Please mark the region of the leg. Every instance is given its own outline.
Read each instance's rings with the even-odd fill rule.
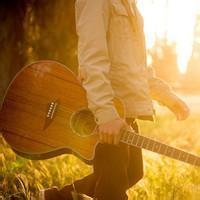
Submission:
[[[128,158],[128,146],[121,144],[118,146],[111,145],[105,144],[99,144],[96,150],[96,156],[94,162],[94,172],[96,179],[96,183],[95,187],[94,196],[99,200],[112,200],[110,199],[119,200],[125,200],[127,199],[126,190],[128,187],[128,176],[127,172]]]
[[[129,157],[132,152],[128,146],[123,144],[116,146],[105,144],[98,144],[94,161],[94,173],[82,179],[75,182],[74,185],[77,192],[86,194],[90,196],[94,196],[101,200],[108,200],[113,199],[118,200],[127,199],[126,191],[130,186],[130,180],[135,180],[137,183],[135,175],[139,177],[136,170],[128,170],[130,161]],[[66,186],[59,192],[65,197],[70,197],[70,193],[73,188],[71,184],[70,186]],[[134,119],[127,119],[127,123],[130,124]],[[135,174],[130,172],[134,171]],[[132,127],[135,129],[138,127]],[[131,164],[130,168],[133,166]],[[140,155],[137,156],[140,157]],[[136,153],[138,152],[133,152]]]
[[[126,191],[129,182],[127,172],[128,160],[128,156],[129,150],[128,146],[122,144],[122,145],[117,146],[105,144],[99,144],[96,149],[96,153],[94,161],[94,173],[80,180],[74,182],[75,189],[79,193],[83,193],[89,196],[94,196],[98,198],[98,200],[108,200],[113,199],[118,200],[127,199]],[[62,196],[63,200],[67,199],[70,200],[72,199],[71,192],[73,189],[73,185],[68,185],[64,187],[59,191],[60,196]]]
[[[130,146],[129,149],[129,161],[128,170],[129,184],[129,188],[136,184],[141,178],[142,180],[143,174],[143,166],[142,151],[141,149],[136,147]],[[133,122],[131,126],[137,132],[139,132],[139,130],[138,126],[136,122]]]
[[[93,196],[95,183],[94,174],[90,174],[92,175],[89,175],[80,180],[75,181],[73,184],[64,186],[63,188],[59,190],[57,187],[53,187],[48,189],[42,190],[40,191],[40,195],[39,199],[42,200],[73,200],[72,193],[74,191],[78,193],[85,194],[89,196]],[[77,199],[83,199],[81,197]],[[86,199],[88,198],[83,198]]]
[[[93,173],[81,179],[74,182],[73,184],[64,186],[59,192],[60,196],[62,196],[63,199],[72,200],[72,196],[71,192],[75,189],[76,192],[88,195],[89,196],[93,196],[95,184],[96,181]]]
[[[94,173],[80,180],[74,182],[74,185],[77,192],[87,194],[85,195],[94,196],[98,198],[98,200],[108,200],[112,199],[119,200],[127,200],[126,190],[133,185],[140,179],[142,178],[143,174],[142,157],[141,150],[137,148],[133,148],[126,145],[121,144],[117,146],[105,144],[98,144],[96,151],[96,155],[94,161]],[[67,185],[58,191],[59,200],[72,200],[71,190],[72,191],[74,190],[73,185]],[[132,126],[137,132],[137,125],[136,123]],[[130,125],[131,120],[126,119]]]
[[[112,199],[119,200],[123,200],[127,199],[126,191],[131,185],[136,183],[141,177],[142,171],[141,169],[143,169],[141,165],[142,163],[142,159],[141,150],[135,148],[131,148],[125,144],[121,144],[117,146],[110,145],[106,144],[102,144],[97,147],[96,152],[96,156],[94,162],[94,172],[96,179],[96,184],[94,194],[94,196],[98,198],[98,200],[107,200]],[[126,119],[127,123],[130,125],[134,119]],[[136,122],[133,126],[134,130],[138,131],[138,129]],[[138,162],[138,164],[134,164]],[[136,169],[133,168],[136,167]]]

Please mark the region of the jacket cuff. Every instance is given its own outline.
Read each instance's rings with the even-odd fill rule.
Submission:
[[[115,119],[120,118],[120,117],[117,111],[114,107],[109,107],[111,108],[103,108],[102,110],[102,108],[95,113],[96,122],[98,125],[111,121]]]

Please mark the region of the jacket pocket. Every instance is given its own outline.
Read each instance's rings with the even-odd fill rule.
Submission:
[[[126,37],[130,37],[131,30],[131,26],[129,16],[127,11],[123,4],[119,2],[113,1],[111,5],[112,5],[112,15],[113,15],[111,19],[111,31],[114,32],[110,34],[112,35],[113,34],[115,38],[119,39],[125,39]]]

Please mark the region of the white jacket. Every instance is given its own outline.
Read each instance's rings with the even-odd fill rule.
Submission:
[[[152,116],[153,114],[152,97],[156,99],[164,98],[168,98],[168,93],[170,96],[170,88],[165,82],[153,76],[152,73],[149,73],[146,66],[146,52],[144,35],[143,30],[143,20],[135,4],[134,0],[76,0],[76,26],[78,38],[78,56],[80,75],[83,79],[82,83],[87,92],[88,106],[95,115],[98,124],[104,123],[119,117],[116,109],[113,104],[113,98],[116,96],[120,97],[125,106],[126,113],[126,117],[133,117]],[[127,1],[129,7],[131,11],[131,17],[123,3],[123,1]],[[130,16],[135,23],[135,26],[131,23]]]

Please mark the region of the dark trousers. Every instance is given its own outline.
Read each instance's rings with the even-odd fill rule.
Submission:
[[[125,144],[121,144],[117,146],[106,144],[99,144],[96,149],[95,159],[93,163],[93,173],[87,176],[80,180],[74,182],[75,189],[79,193],[83,193],[91,197],[97,198],[99,200],[124,200],[128,199],[126,194],[126,190],[136,184],[143,176],[143,168],[142,153],[141,149],[135,147],[131,147]],[[70,200],[72,199],[70,193],[73,189],[73,185],[67,185],[59,191],[61,196],[65,199]],[[136,122],[129,118],[125,120],[130,124],[131,124],[132,128],[138,132],[138,126]]]

